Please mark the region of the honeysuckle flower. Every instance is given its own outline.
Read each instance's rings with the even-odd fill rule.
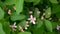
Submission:
[[[16,22],[12,25],[10,25],[10,28],[14,31],[16,31],[15,27],[16,28],[17,28],[16,23]]]
[[[32,14],[34,12],[30,11],[29,10],[29,14]]]
[[[10,16],[11,14],[11,10],[9,8],[8,13]]]
[[[22,32],[24,32],[23,28],[20,26],[19,25],[19,30]]]
[[[60,26],[57,25],[57,30],[60,30]]]
[[[30,20],[30,23],[36,24],[35,20],[36,22],[36,18],[31,15],[30,14],[30,18],[27,19]]]
[[[37,10],[37,14],[40,14],[42,12],[38,11]]]
[[[16,6],[13,6],[14,10],[16,10]]]
[[[25,29],[27,30],[29,26],[28,23],[29,22],[26,22]]]

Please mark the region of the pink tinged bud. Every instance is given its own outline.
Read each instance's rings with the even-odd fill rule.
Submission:
[[[37,14],[40,14],[42,12],[38,11],[37,10]]]
[[[34,12],[30,11],[29,10],[29,14],[32,14]]]
[[[27,30],[29,26],[28,23],[29,22],[26,22],[25,29]]]
[[[27,21],[25,26],[28,27],[29,27],[28,23]]]
[[[27,27],[29,27],[28,23],[26,26]]]
[[[60,30],[60,26],[57,25],[57,30]]]
[[[26,30],[29,28],[25,27]]]
[[[47,14],[43,13],[43,17],[44,16]]]
[[[42,15],[41,20],[44,20],[44,17]]]
[[[23,28],[20,26],[19,25],[19,30],[22,32],[24,32]]]
[[[49,18],[49,20],[52,20],[52,18]]]
[[[16,10],[16,6],[13,6],[14,10]]]
[[[11,15],[11,10],[8,10],[8,14]]]
[[[30,25],[25,25],[25,29],[27,30],[29,26]]]

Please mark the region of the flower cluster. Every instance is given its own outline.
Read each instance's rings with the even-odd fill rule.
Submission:
[[[28,13],[30,14],[30,18],[26,19],[28,20],[25,25],[24,29],[26,29],[27,30],[29,26],[29,23],[36,24],[36,17],[33,17],[32,13],[33,15],[33,12],[31,11]],[[14,31],[16,31],[17,25],[16,27],[16,22],[12,25],[10,25],[10,28]],[[24,32],[23,28],[22,27],[23,26],[18,26],[20,31],[23,32]],[[11,14],[11,10],[8,10],[8,14],[10,15]],[[39,11],[37,11],[38,16],[41,12]],[[15,7],[14,8],[15,10]]]

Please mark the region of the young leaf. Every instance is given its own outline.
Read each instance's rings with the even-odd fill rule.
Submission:
[[[34,5],[36,5],[42,0],[34,0],[33,4],[34,2]]]
[[[38,25],[37,23],[37,28],[39,28],[43,25],[43,21],[39,19],[37,19]]]
[[[21,33],[17,33],[20,34],[32,34],[29,32],[19,32]]]
[[[57,13],[56,14],[57,18],[60,18],[60,12],[59,12]]]
[[[37,8],[36,7],[34,11],[34,15],[37,19],[39,16],[40,15],[36,13],[40,10]]]
[[[3,30],[1,22],[0,24],[0,34],[5,34],[5,32]]]
[[[37,29],[33,30],[33,34],[43,34],[44,30],[44,26],[39,27],[41,28],[35,28]],[[45,33],[44,32],[44,34],[45,34]]]
[[[4,3],[0,1],[0,7],[5,8],[6,8],[6,4],[4,4]]]
[[[0,6],[0,20],[4,18],[4,12],[1,8]]]
[[[45,17],[48,18],[51,16],[51,7],[50,7],[45,11],[46,15]]]
[[[24,0],[16,0],[16,13],[18,14],[22,12],[23,8],[23,6]]]
[[[35,0],[25,0],[25,2],[33,2]]]
[[[56,3],[57,5],[58,1],[56,0],[48,0],[52,3]]]
[[[53,29],[57,28],[57,25],[60,24],[59,22],[52,22],[52,27]]]
[[[45,20],[45,22],[44,22],[46,27],[48,30],[48,31],[52,32],[52,25],[50,21],[49,20]]]
[[[22,21],[17,25],[22,25],[20,26],[25,27],[26,23],[26,20]]]
[[[8,5],[12,5],[16,3],[16,0],[5,0],[4,4]]]
[[[52,8],[52,12],[51,10],[52,14],[54,14],[59,13],[60,11],[60,5],[56,4],[54,4]]]
[[[11,20],[13,21],[25,19],[25,15],[13,13],[11,16]]]
[[[2,25],[3,25],[3,29],[6,34],[10,34],[10,27],[8,26],[10,26],[9,22],[3,22]]]

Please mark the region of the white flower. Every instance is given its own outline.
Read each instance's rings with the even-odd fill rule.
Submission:
[[[27,30],[29,26],[28,23],[29,22],[26,22],[25,29]]]
[[[60,26],[57,25],[57,30],[60,30]]]
[[[16,23],[16,22],[12,25],[10,25],[10,28],[14,31],[16,31],[15,27],[16,28],[17,28]]]
[[[30,18],[27,19],[30,20],[30,23],[36,24],[35,20],[36,22],[36,18],[31,15]]]

